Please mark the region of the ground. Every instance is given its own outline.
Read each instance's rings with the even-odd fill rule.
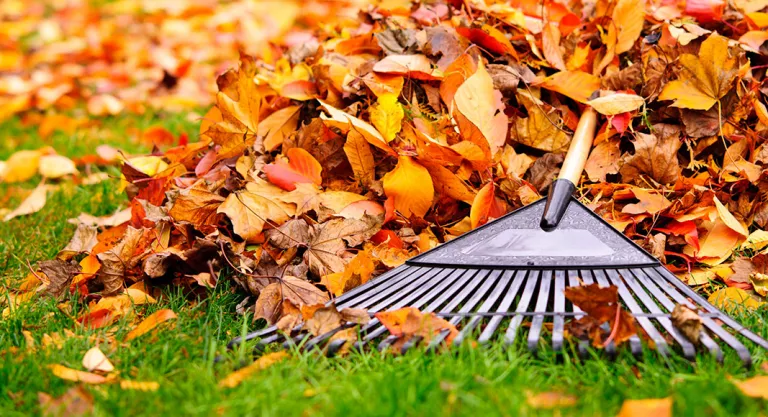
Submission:
[[[352,354],[345,358],[328,359],[319,355],[293,352],[292,357],[253,376],[234,389],[219,388],[218,381],[252,357],[249,348],[225,355],[225,361],[215,362],[214,357],[226,353],[226,342],[254,326],[250,319],[236,314],[236,306],[245,296],[225,279],[205,296],[194,299],[177,291],[168,291],[158,304],[136,307],[143,316],[162,308],[171,308],[180,315],[174,327],[104,350],[123,377],[160,383],[156,392],[126,391],[115,384],[88,387],[95,400],[95,415],[504,415],[615,415],[625,399],[673,397],[675,415],[766,415],[768,403],[743,396],[727,378],[741,379],[758,374],[766,352],[756,351],[757,365],[751,370],[743,369],[736,355],[728,354],[722,367],[709,357],[700,357],[695,365],[679,357],[666,360],[649,351],[640,362],[625,353],[614,361],[598,357],[582,361],[570,355],[555,356],[547,352],[532,357],[522,346],[475,347],[466,344],[460,349],[432,356],[416,349],[401,357],[375,352]],[[54,300],[41,298],[0,319],[0,415],[9,416],[39,414],[38,392],[59,396],[75,384],[53,376],[47,365],[59,364],[79,369],[82,356],[99,339],[115,334],[118,341],[129,331],[128,321],[111,328],[92,331],[78,327],[71,319],[81,305],[74,299],[67,301],[74,312],[64,313]],[[126,197],[116,191],[118,170],[109,168],[114,179],[92,186],[75,186],[65,181],[40,212],[0,224],[0,295],[4,296],[28,271],[27,264],[51,258],[67,243],[75,227],[66,221],[82,213],[105,216],[126,205]],[[38,136],[36,126],[24,126],[15,118],[1,125],[4,139],[0,145],[0,161],[16,150],[50,145],[59,153],[73,158],[93,153],[96,144],[109,143],[131,152],[148,151],[132,141],[130,131],[160,124],[175,133],[187,132],[194,139],[198,125],[192,116],[160,114],[111,118],[75,134],[56,133],[44,140]],[[575,406],[556,410],[534,409],[526,400],[528,394],[559,391],[579,398]],[[15,207],[40,178],[21,184],[0,184],[0,207]],[[740,318],[764,337],[768,336],[768,310],[764,306],[753,316]],[[44,335],[60,334],[62,345],[40,346]],[[38,345],[36,351],[27,346],[22,330],[28,330]]]

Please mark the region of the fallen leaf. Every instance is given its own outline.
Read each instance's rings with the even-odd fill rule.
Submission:
[[[96,385],[110,382],[110,380],[106,377],[92,373],[75,370],[61,365],[55,364],[48,366],[52,373],[59,378],[75,382],[81,382],[87,384]]]
[[[674,183],[679,177],[681,170],[678,164],[677,152],[682,143],[677,135],[660,133],[658,136],[640,133],[636,133],[634,142],[635,150],[633,155],[624,157],[624,162],[619,171],[623,181],[628,183],[641,181],[640,176],[645,175],[662,184]]]
[[[619,164],[621,152],[620,149],[620,141],[611,139],[611,140],[601,142],[593,148],[585,165],[585,170],[590,180],[596,182],[598,181],[605,182],[607,174],[615,174],[619,172]]]
[[[108,373],[114,371],[114,366],[100,349],[97,345],[87,351],[82,360],[83,367],[90,372],[97,371]]]
[[[455,92],[454,101],[456,108],[482,135],[489,144],[492,156],[504,145],[508,129],[507,118],[503,111],[503,105],[501,101],[501,93],[493,88],[493,81],[481,61],[475,73],[465,80]],[[467,132],[462,131],[463,136],[467,137]]]
[[[375,179],[375,168],[374,157],[369,144],[362,135],[352,128],[349,132],[343,149],[351,166],[355,176],[356,180],[366,187],[370,187]]]
[[[757,376],[741,381],[729,378],[729,379],[745,396],[756,398],[768,399],[768,376]]]
[[[263,137],[263,145],[266,151],[273,151],[284,142],[286,137],[295,132],[298,123],[300,106],[289,106],[276,111],[268,116],[258,124],[257,136]]]
[[[319,186],[322,182],[322,167],[318,161],[308,152],[301,148],[291,148],[286,153],[289,160],[287,163],[282,160],[278,160],[272,164],[266,165],[263,169],[269,182],[270,182],[287,191],[295,191],[297,183],[313,183]]]
[[[662,417],[672,417],[672,411],[673,401],[671,397],[659,399],[625,400],[616,417],[643,417],[647,416]]]
[[[425,215],[431,206],[434,195],[434,189],[431,177],[427,170],[410,157],[401,155],[398,159],[398,163],[394,170],[386,174],[383,179],[383,187],[387,197],[392,198],[394,202],[395,209],[407,217],[414,215],[421,217]]]
[[[40,157],[39,162],[39,174],[45,178],[54,179],[58,179],[68,175],[72,175],[78,173],[75,163],[67,157],[59,155],[45,155]]]
[[[78,385],[72,387],[68,390],[60,397],[54,398],[45,393],[38,392],[38,401],[43,415],[48,416],[60,416],[75,417],[79,416],[92,415],[93,411],[93,397],[84,386]]]
[[[158,390],[160,386],[158,382],[150,381],[142,381],[120,380],[120,388],[123,390],[136,390],[146,392],[153,392]]]
[[[736,287],[728,287],[716,291],[709,295],[708,301],[716,307],[722,310],[727,311],[740,310],[745,311],[754,310],[765,304],[763,301],[759,301],[754,298],[744,290]]]
[[[529,391],[525,391],[526,399],[526,403],[531,407],[535,409],[556,409],[566,407],[571,407],[577,404],[577,397],[559,392],[551,392],[533,393]]]
[[[600,79],[593,75],[580,71],[560,71],[536,84],[543,88],[557,92],[573,99],[581,103],[586,103],[594,92],[600,88]]]
[[[233,388],[241,384],[246,379],[257,373],[270,367],[290,357],[288,353],[284,351],[280,351],[263,355],[253,363],[245,367],[230,374],[226,377],[220,380],[218,386],[225,388]]]
[[[633,46],[641,33],[645,17],[645,4],[634,0],[619,0],[615,6],[612,15],[612,22],[616,25],[617,35],[617,40],[614,53],[619,54],[629,51]]]
[[[46,204],[48,188],[42,181],[22,202],[18,207],[4,216],[2,221],[6,222],[17,217],[34,213],[40,211]]]
[[[618,93],[596,98],[586,102],[589,105],[599,113],[605,115],[612,116],[636,110],[644,104],[644,99],[640,96],[633,94]]]
[[[687,339],[693,343],[697,343],[699,342],[703,326],[701,318],[695,311],[682,304],[676,304],[672,312],[671,319],[673,324]]]
[[[276,186],[262,182],[249,182],[244,190],[230,194],[216,210],[216,212],[225,214],[232,222],[235,233],[247,241],[253,241],[258,240],[265,225],[270,223],[280,224],[286,221],[295,214],[295,208],[283,200],[284,192]]]
[[[660,100],[674,100],[672,106],[700,110],[708,110],[732,89],[733,82],[737,75],[737,61],[735,56],[729,52],[727,39],[715,33],[707,38],[702,44],[698,55],[682,54],[678,60],[683,68],[678,79],[665,85],[659,97]]]
[[[124,340],[127,342],[139,337],[152,330],[160,324],[178,317],[171,309],[163,309],[157,311],[146,318],[135,328],[126,335]]]
[[[14,153],[10,157],[4,164],[4,168],[0,177],[3,182],[10,183],[23,182],[29,180],[38,172],[39,162],[44,153],[44,150],[22,150]]]
[[[397,96],[393,94],[383,94],[378,96],[376,105],[372,106],[370,110],[370,118],[372,123],[387,142],[391,142],[400,131],[402,127],[402,122],[404,115],[404,111],[401,104],[397,101]]]
[[[493,182],[489,182],[476,195],[472,204],[470,212],[470,217],[472,228],[476,228],[488,222],[489,220],[499,218],[506,212],[501,204],[497,200],[495,194],[495,186]]]

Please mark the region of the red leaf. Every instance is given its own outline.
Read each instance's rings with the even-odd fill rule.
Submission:
[[[678,222],[672,219],[665,227],[656,227],[655,230],[665,233],[681,236],[683,236],[686,242],[694,248],[697,253],[700,249],[700,247],[697,228],[695,222],[691,220],[682,222]]]
[[[267,177],[268,181],[287,191],[294,191],[297,183],[313,183],[320,186],[322,179],[321,175],[322,167],[314,157],[302,148],[292,148],[287,151],[287,155],[289,159],[288,163],[281,159],[275,161],[275,163],[269,164],[264,167],[264,171]]]
[[[392,248],[403,249],[404,245],[403,241],[399,238],[395,232],[391,230],[386,230],[382,229],[370,238],[372,242],[378,245],[387,242],[388,246]]]
[[[701,23],[709,22],[722,19],[725,3],[723,0],[686,0],[685,13],[695,18]]]

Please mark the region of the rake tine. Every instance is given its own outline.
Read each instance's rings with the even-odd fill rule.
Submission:
[[[406,342],[404,344],[401,349],[400,353],[404,355],[405,354],[412,348],[416,346],[423,340],[423,336],[413,336]]]
[[[671,314],[674,309],[674,304],[666,294],[661,290],[659,288],[645,269],[633,269],[632,272],[637,278]],[[701,344],[708,349],[710,353],[718,362],[722,362],[723,358],[723,353],[719,346],[706,332],[701,332],[700,339]],[[682,296],[680,298],[686,301]],[[693,306],[687,306],[690,308]]]
[[[620,270],[620,274],[623,276],[626,283],[638,297],[648,310],[654,314],[664,314],[654,301],[650,298],[641,285],[639,285],[633,274],[630,270]],[[656,319],[661,325],[665,329],[682,348],[684,357],[690,360],[695,359],[696,351],[692,343],[683,336],[672,323],[668,317],[657,317]]]
[[[333,340],[328,343],[326,350],[326,357],[331,358],[335,357],[338,352],[348,341],[344,339],[336,339],[338,340]]]
[[[586,358],[588,355],[589,342],[586,340],[578,340],[577,345],[578,350],[580,358]],[[572,287],[576,287],[580,286],[579,277],[579,272],[574,270],[568,270],[569,286]],[[577,306],[571,303],[574,313],[582,313],[582,310]],[[585,283],[589,284],[592,282],[590,276],[585,276]]]
[[[430,343],[427,348],[427,353],[432,353],[436,352],[438,348],[442,345],[445,340],[450,333],[450,330],[445,329],[438,334]]]
[[[542,313],[546,311],[549,298],[550,288],[553,278],[551,271],[546,271],[542,274],[541,285],[539,291],[539,296],[535,306],[535,313]],[[544,321],[544,316],[540,314],[537,314],[533,316],[531,327],[528,336],[527,345],[530,352],[535,354],[537,352],[540,336]]]
[[[386,338],[380,342],[376,349],[380,351],[381,352],[382,352],[389,348],[398,338],[398,336],[391,335]]]
[[[737,339],[721,326],[708,317],[702,317],[702,323],[716,335],[735,350],[746,367],[750,367],[752,363],[751,355],[744,345]],[[683,304],[692,309],[696,309],[698,306],[693,304],[683,295],[677,291],[673,285],[670,285],[670,280],[658,271],[654,269],[652,271],[658,278],[662,278],[661,282],[667,284],[660,287],[669,294],[678,303]],[[675,276],[675,280],[680,281]]]
[[[593,271],[592,276],[593,274],[598,284],[602,287],[606,287],[610,285],[605,275],[604,271]],[[612,358],[614,358],[618,355],[616,343],[612,341],[606,345],[605,348],[606,353]],[[640,346],[640,342],[639,338],[635,337],[635,343],[638,344],[638,348]],[[582,274],[589,274],[589,271],[582,271]]]
[[[527,311],[530,302],[540,275],[540,271],[531,271],[528,275],[528,281],[520,299],[516,312],[521,313]],[[517,331],[524,318],[522,315],[516,315],[511,321],[509,326],[505,334],[504,345],[509,346],[513,344],[517,335]]]
[[[506,313],[513,302],[526,276],[526,271],[517,270],[514,279],[496,311],[499,312]],[[494,316],[489,321],[484,330],[478,339],[478,343],[485,344],[490,340],[503,319],[503,316]],[[511,274],[512,271],[507,271]]]
[[[467,313],[474,309],[474,308],[482,299],[497,280],[500,274],[500,271],[494,270],[490,271],[486,270],[482,270],[475,278],[483,281],[481,285],[474,294],[462,307],[459,311],[459,313]],[[452,304],[447,305],[446,310],[440,311],[443,313],[451,313],[452,311],[459,303]],[[451,317],[449,323],[456,325],[461,321],[461,316]]]
[[[343,325],[324,333],[312,338],[304,345],[303,349],[306,351],[310,351],[318,347],[322,343],[340,331],[354,326],[354,324],[347,323]]]
[[[262,338],[272,333],[277,331],[277,326],[270,326],[258,331],[249,333],[244,336],[240,336],[236,337],[230,341],[227,345],[227,349],[230,350],[244,342],[250,341],[257,338]]]
[[[390,297],[380,301],[376,304],[370,307],[369,311],[376,312],[383,310],[392,310],[408,306],[421,295],[431,289],[435,286],[446,280],[446,272],[440,269],[438,273],[424,275],[426,282],[421,282],[416,288],[410,289],[402,294],[394,294]]]
[[[358,286],[346,292],[335,299],[335,303],[338,305],[342,303],[346,303],[351,299],[364,292],[371,290],[375,288],[379,288],[386,284],[390,284],[394,283],[396,279],[403,279],[406,273],[409,274],[419,267],[405,267],[401,269],[395,268],[371,280],[365,285]]]
[[[419,308],[433,298],[434,296],[439,295],[439,299],[435,301],[424,311],[432,311],[441,304],[455,292],[464,286],[472,277],[475,274],[469,270],[455,270],[447,278],[442,280],[439,285],[411,305],[412,307]],[[360,331],[366,334],[363,342],[369,342],[385,332],[386,328],[382,326],[371,332],[370,330],[374,328],[380,322],[374,318]],[[393,306],[394,309],[402,307],[411,302],[410,298],[406,298]],[[447,290],[444,289],[450,286]]]
[[[500,274],[502,275],[486,300],[481,306],[478,311],[480,313],[488,313],[500,297],[504,290],[507,286],[513,273],[510,271],[504,271],[503,274],[498,269],[493,272],[496,276]],[[476,326],[480,323],[483,317],[479,315],[477,316],[473,316],[468,323],[464,326],[462,330],[456,337],[453,342],[454,346],[457,346],[461,344],[466,336],[470,335]]]
[[[565,313],[565,299],[564,295],[565,283],[565,271],[559,270],[555,272],[554,301],[554,311],[556,314],[553,318],[552,347],[555,352],[559,352],[562,348],[563,343],[564,323],[564,317],[558,313]]]
[[[432,268],[415,268],[413,271],[402,279],[377,291],[369,291],[361,295],[360,299],[356,299],[338,306],[339,307],[348,307],[367,308],[385,298],[394,294],[394,297],[402,296],[403,292],[407,294],[407,289],[417,287],[421,282],[422,277],[430,278],[439,273],[442,269]]]
[[[661,274],[666,280],[676,287],[688,297],[700,304],[707,311],[717,315],[720,320],[743,336],[764,349],[768,349],[768,342],[753,332],[745,328],[735,320],[723,313],[694,291],[668,271],[664,270]]]
[[[636,302],[632,295],[627,289],[622,278],[618,274],[615,270],[609,270],[607,273],[611,281],[618,289],[620,297],[629,308],[632,313],[639,314],[644,312],[640,306]],[[636,317],[637,322],[638,322],[654,342],[658,353],[664,357],[668,356],[668,346],[665,339],[662,336],[647,317]]]

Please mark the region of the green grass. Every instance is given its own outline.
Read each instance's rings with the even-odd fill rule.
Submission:
[[[122,341],[135,322],[125,318],[112,328],[93,331],[76,327],[53,299],[38,298],[0,320],[0,416],[22,416],[40,414],[37,392],[59,396],[75,384],[53,376],[47,366],[55,363],[79,369],[83,354],[96,343],[96,338],[116,340],[116,344],[101,344],[123,379],[159,382],[158,392],[124,391],[116,384],[87,387],[96,400],[95,415],[303,415],[410,415],[516,416],[521,415],[615,415],[624,399],[674,397],[675,415],[765,415],[768,411],[766,402],[743,396],[726,378],[744,378],[760,373],[759,368],[744,370],[735,354],[727,353],[723,366],[703,355],[695,365],[677,356],[666,360],[649,351],[640,362],[624,351],[615,362],[600,358],[583,361],[574,358],[571,348],[560,358],[546,351],[533,357],[520,345],[505,350],[499,343],[488,347],[465,346],[443,354],[431,355],[417,349],[401,357],[376,352],[354,353],[345,358],[328,359],[320,355],[294,352],[292,357],[249,378],[235,389],[220,389],[217,382],[251,357],[249,347],[227,354],[224,345],[251,325],[249,318],[236,315],[235,307],[245,296],[226,280],[204,297],[194,297],[176,290],[166,290],[159,303],[135,308],[139,318],[161,308],[171,308],[180,315],[173,326],[126,343]],[[61,190],[51,195],[44,210],[0,225],[0,282],[11,287],[28,272],[26,263],[51,258],[68,242],[75,227],[65,221],[83,212],[103,216],[125,206],[125,197],[116,192],[116,180],[92,186],[76,186],[63,182]],[[133,152],[142,148],[129,140],[126,130],[162,123],[176,132],[186,131],[194,138],[195,124],[178,115],[109,118],[98,128],[75,135],[55,134],[46,142],[14,120],[0,126],[17,144],[0,144],[0,160],[17,149],[52,145],[59,153],[73,157],[92,153],[97,144],[107,141]],[[575,407],[554,410],[535,410],[526,404],[526,392],[563,391],[579,398]],[[10,194],[7,206],[18,204],[19,189],[32,189],[38,178],[20,185],[0,185],[0,194]],[[746,325],[768,336],[764,310],[743,319]],[[63,346],[40,347],[43,334],[63,336]],[[26,344],[22,331],[30,331],[39,345],[33,352]],[[84,305],[73,299],[66,301],[75,315]],[[758,363],[765,359],[765,352],[755,351]],[[223,353],[226,360],[216,363],[213,358]],[[110,132],[106,139],[97,132]],[[64,329],[75,333],[67,337]]]

